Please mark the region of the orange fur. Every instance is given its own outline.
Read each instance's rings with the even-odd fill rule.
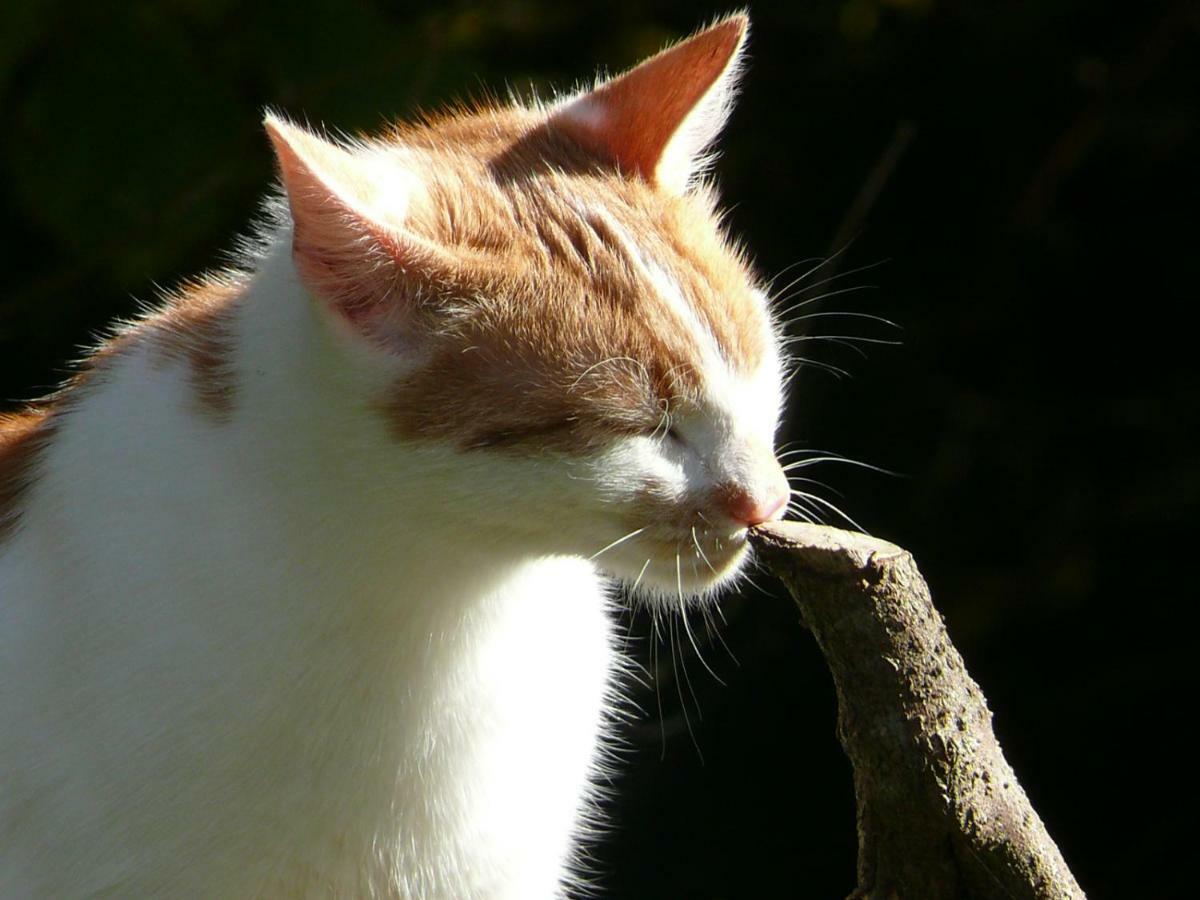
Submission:
[[[142,321],[136,333],[147,336],[163,364],[184,363],[189,367],[189,381],[196,410],[215,422],[226,422],[233,411],[237,385],[229,363],[234,337],[231,328],[236,301],[245,287],[235,277],[216,277],[190,283],[175,293],[160,310]]]
[[[53,436],[55,425],[48,408],[36,408],[22,413],[0,416],[0,542],[4,541],[14,530],[19,519],[21,501],[28,490],[34,477],[37,457]]]

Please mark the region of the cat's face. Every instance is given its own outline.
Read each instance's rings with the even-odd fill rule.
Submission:
[[[341,322],[395,366],[376,405],[398,442],[442,447],[476,489],[456,498],[456,511],[541,552],[591,556],[616,575],[667,595],[696,593],[730,578],[744,558],[746,527],[782,515],[789,488],[771,449],[781,405],[781,361],[769,310],[743,258],[722,235],[709,189],[690,184],[700,155],[719,125],[746,22],[734,17],[619,78],[548,110],[488,109],[397,132],[384,141],[339,148],[274,119],[270,123],[295,224],[295,260],[302,277]],[[663,79],[679,78],[678,99],[663,91]]]

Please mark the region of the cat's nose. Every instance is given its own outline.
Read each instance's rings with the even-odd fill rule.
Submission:
[[[731,486],[722,492],[725,512],[737,522],[750,527],[782,517],[790,493],[785,482],[757,491],[739,486]]]

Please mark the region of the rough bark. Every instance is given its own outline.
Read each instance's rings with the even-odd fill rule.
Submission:
[[[788,588],[819,645],[833,674],[839,706],[838,736],[854,767],[859,846],[857,900],[942,900],[946,898],[1080,898],[1085,897],[1008,764],[995,737],[986,700],[950,640],[911,554],[885,541],[826,527],[791,522],[757,528],[751,537],[762,558]]]

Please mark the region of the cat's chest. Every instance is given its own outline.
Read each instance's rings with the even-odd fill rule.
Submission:
[[[277,755],[279,740],[288,743],[289,771],[272,766],[292,783],[266,787],[260,802],[269,804],[303,791],[307,808],[321,813],[300,821],[280,808],[278,834],[287,836],[273,852],[356,893],[364,873],[405,873],[400,895],[422,895],[421,885],[456,885],[453,897],[551,896],[582,811],[587,807],[614,662],[603,589],[591,567],[577,560],[550,560],[526,566],[469,615],[444,632],[430,618],[397,639],[387,684],[370,684],[375,675],[363,668],[360,680],[311,690],[312,710],[292,706],[289,723],[278,723],[262,750]],[[259,760],[248,767],[256,772],[265,768]],[[345,659],[332,664],[345,673]]]

